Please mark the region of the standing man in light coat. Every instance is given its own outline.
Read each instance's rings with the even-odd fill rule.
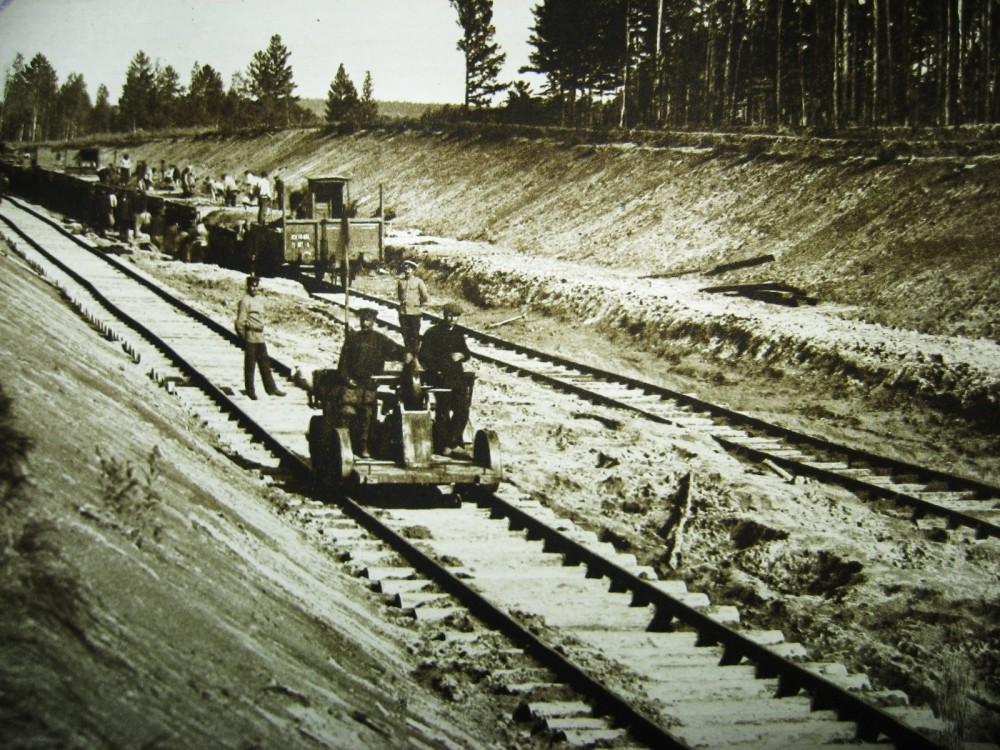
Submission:
[[[399,320],[405,351],[415,357],[419,353],[420,329],[423,308],[429,298],[427,288],[423,280],[415,275],[416,263],[410,259],[403,262],[403,274],[397,279],[397,297],[399,304],[398,310]]]
[[[281,397],[287,395],[276,386],[271,370],[270,363],[264,336],[265,318],[264,302],[258,295],[259,277],[252,275],[246,278],[246,293],[239,304],[235,327],[237,334],[245,341],[244,374],[246,395],[251,399],[256,400],[255,385],[255,370],[259,367],[266,394]]]

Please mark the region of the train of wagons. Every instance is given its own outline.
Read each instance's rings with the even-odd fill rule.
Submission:
[[[245,207],[223,207],[156,191],[143,191],[118,179],[114,170],[101,168],[101,153],[96,149],[80,149],[75,159],[42,159],[40,152],[0,160],[0,170],[8,176],[11,192],[92,227],[101,227],[107,213],[110,194],[150,213],[149,235],[160,238],[179,228],[192,230],[200,221],[206,225],[209,238],[205,258],[176,253],[181,260],[199,260],[265,276],[287,272],[312,273],[321,279],[327,272],[345,282],[362,270],[381,263],[384,249],[384,222],[382,218],[360,219],[349,216],[349,177],[327,176],[308,179],[305,189],[279,195],[280,218],[265,225],[257,224],[255,212]],[[331,404],[320,397],[311,399],[324,414],[313,415],[308,430],[312,466],[318,486],[325,492],[352,489],[440,485],[493,490],[504,477],[497,436],[492,430],[466,430],[467,453],[445,457],[435,452],[432,442],[435,402],[439,389],[418,386],[414,393],[412,381],[391,370],[378,379],[375,433],[377,446],[372,457],[355,456],[347,429],[335,426],[329,417]]]
[[[349,215],[354,211],[349,196],[350,178],[343,176],[324,176],[309,178],[304,189],[279,191],[275,207],[281,216],[264,224],[257,224],[255,207],[223,206],[197,198],[185,198],[175,191],[140,190],[134,179],[123,181],[117,170],[103,163],[100,149],[80,149],[74,159],[57,158],[61,151],[48,152],[37,146],[27,153],[7,154],[0,167],[8,176],[12,191],[90,226],[105,229],[112,193],[118,206],[128,206],[131,213],[146,212],[150,216],[144,231],[181,259],[204,261],[269,277],[287,271],[310,270],[320,279],[327,273],[344,280],[382,261],[384,248],[384,223],[381,204],[377,216],[364,218]],[[188,245],[173,246],[172,237],[192,233],[199,222],[205,223],[209,238],[205,251],[192,254]]]

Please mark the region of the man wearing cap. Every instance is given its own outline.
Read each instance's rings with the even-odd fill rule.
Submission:
[[[254,382],[255,370],[259,367],[266,394],[281,397],[287,395],[276,386],[272,373],[263,331],[265,324],[263,300],[257,295],[260,280],[256,275],[249,275],[246,280],[246,293],[239,303],[238,312],[235,324],[235,329],[240,338],[245,342],[244,373],[246,395],[253,400],[257,399]]]
[[[371,454],[370,439],[375,417],[377,383],[372,378],[384,371],[386,362],[393,350],[393,343],[381,333],[373,330],[377,312],[369,307],[358,310],[360,330],[347,330],[338,365],[338,372],[344,385],[337,426],[347,427],[351,436],[354,451],[363,458],[369,458]]]
[[[458,304],[451,302],[442,307],[443,321],[429,328],[424,335],[420,351],[420,361],[425,369],[427,382],[435,387],[446,388],[451,392],[438,394],[435,424],[435,446],[445,456],[463,448],[463,435],[470,413],[474,374],[465,372],[462,363],[472,358],[463,333],[456,327],[456,320],[463,311]]]
[[[415,275],[416,263],[411,260],[404,260],[403,265],[403,272],[397,281],[397,293],[399,322],[406,352],[416,355],[419,349],[421,319],[423,312],[423,307],[427,302],[429,297],[426,285],[422,279]]]

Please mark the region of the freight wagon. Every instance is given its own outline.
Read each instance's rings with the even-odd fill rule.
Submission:
[[[169,193],[139,190],[134,181],[123,185],[113,170],[103,170],[101,179],[35,166],[27,167],[5,162],[2,169],[9,175],[12,191],[103,231],[109,229],[109,207],[111,193],[120,207],[127,206],[132,213],[148,212],[150,223],[146,230],[164,250],[175,254],[182,260],[203,260],[265,276],[276,275],[285,270],[301,271],[307,269],[321,279],[327,273],[336,274],[343,281],[362,269],[381,262],[384,250],[384,223],[380,198],[379,215],[371,218],[350,217],[349,178],[341,176],[308,178],[306,188],[291,193],[279,192],[280,218],[263,225],[256,223],[256,210],[219,206],[202,198],[188,199]],[[208,229],[209,245],[205,254],[192,254],[170,241],[171,235],[191,233],[200,220]],[[100,152],[87,154],[86,165],[100,164]],[[122,227],[122,216],[116,216],[116,226]]]

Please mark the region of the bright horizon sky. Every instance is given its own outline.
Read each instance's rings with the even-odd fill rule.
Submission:
[[[376,100],[430,103],[461,103],[464,98],[464,60],[456,45],[461,36],[456,12],[447,0],[149,0],[0,0],[0,78],[3,82],[18,52],[28,61],[41,52],[55,68],[61,85],[71,73],[82,73],[93,102],[100,84],[107,85],[112,103],[117,103],[130,61],[140,49],[153,61],[173,66],[187,87],[194,62],[210,65],[220,73],[227,88],[234,72],[245,73],[255,52],[267,48],[271,36],[277,32],[289,51],[296,96],[323,100],[341,62],[360,92],[367,71],[371,72]],[[501,81],[527,80],[537,94],[542,86],[538,76],[520,75],[516,70],[528,62],[530,28],[535,21],[531,10],[541,0],[494,0],[495,39],[507,56]]]

